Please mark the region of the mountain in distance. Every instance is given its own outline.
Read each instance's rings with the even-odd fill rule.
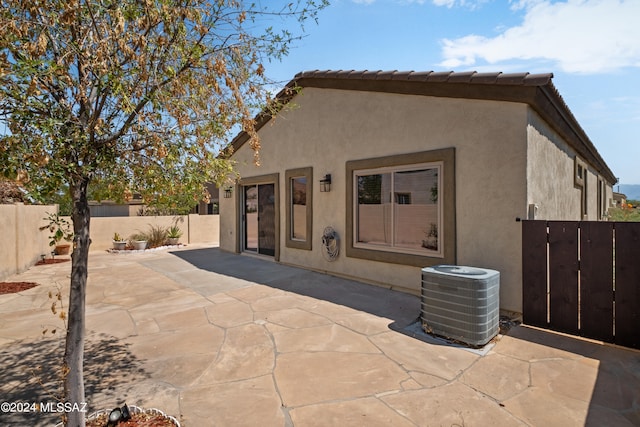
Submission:
[[[614,185],[613,188],[614,191],[626,195],[627,199],[634,200],[640,200],[640,185],[636,184],[622,184],[618,185]]]

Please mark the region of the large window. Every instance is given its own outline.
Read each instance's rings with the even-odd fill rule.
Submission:
[[[426,266],[438,263],[455,263],[455,150],[452,148],[432,151],[347,162],[347,256],[418,266]]]
[[[354,241],[354,246],[359,247],[435,256],[442,256],[441,233],[442,205],[439,198],[442,162],[354,171],[356,211],[356,223]]]
[[[312,216],[312,167],[288,170],[285,174],[287,197],[287,235],[286,246],[294,248],[311,250]]]

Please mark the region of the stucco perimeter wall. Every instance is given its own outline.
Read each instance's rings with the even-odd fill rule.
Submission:
[[[574,177],[576,152],[532,110],[529,110],[527,131],[529,143],[528,148],[528,159],[527,178],[528,186],[527,203],[537,206],[536,219],[555,220],[571,220],[576,221],[585,219],[592,221],[598,220],[598,182],[599,176],[596,170],[590,165],[586,164],[587,218],[581,218],[581,206],[582,190],[575,185]],[[606,183],[605,190],[605,209],[611,205],[613,197],[612,183]]]
[[[11,205],[0,205],[0,232],[3,237],[3,243],[0,247],[0,280],[17,273],[25,271],[41,259],[42,254],[48,255],[52,252],[49,243],[49,234],[48,230],[41,231],[39,227],[47,225],[48,221],[44,220],[48,213],[58,213],[58,205],[25,205],[21,203]],[[127,237],[134,233],[147,230],[150,225],[168,227],[174,224],[176,220],[178,225],[183,232],[180,242],[189,244],[202,243],[218,244],[220,233],[220,223],[218,215],[185,215],[187,216],[129,217],[100,217],[91,219],[91,251],[99,251],[106,250],[112,247],[112,236],[117,231],[122,237]],[[64,218],[70,221],[69,216]]]
[[[169,227],[177,222],[177,226],[183,231],[183,235],[180,239],[180,243],[208,243],[217,244],[219,240],[219,215],[197,215],[193,214],[182,216],[145,216],[123,217],[101,217],[91,218],[90,233],[92,242],[90,247],[90,251],[102,251],[112,248],[113,233],[118,232],[122,237],[126,238],[137,232],[146,231],[152,226]]]
[[[25,271],[39,260],[42,254],[48,254],[52,251],[49,245],[49,233],[38,229],[49,222],[43,220],[49,213],[56,213],[58,208],[54,205],[26,205],[19,203],[10,205],[0,205],[0,231],[3,237],[3,242],[0,246],[0,280],[17,273]]]
[[[471,100],[310,88],[305,88],[294,100],[295,107],[261,129],[261,167],[253,166],[253,154],[247,143],[232,156],[243,178],[279,173],[280,231],[280,262],[354,278],[419,294],[421,283],[421,268],[345,257],[346,200],[346,168],[347,161],[455,147],[455,170],[457,233],[457,264],[497,269],[501,272],[501,307],[511,311],[521,311],[520,228],[515,218],[524,215],[526,207],[526,106],[514,103]],[[312,251],[288,248],[285,244],[285,170],[313,166],[313,218]],[[221,249],[237,252],[237,189],[231,199],[221,199]],[[341,254],[335,262],[327,262],[320,252],[322,231],[327,226],[332,226],[344,240],[340,243]],[[331,192],[320,193],[319,180],[326,174],[332,174]]]

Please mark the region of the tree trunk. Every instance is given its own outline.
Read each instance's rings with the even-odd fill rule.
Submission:
[[[68,322],[63,366],[65,403],[69,404],[74,409],[66,414],[66,427],[85,427],[85,413],[78,410],[84,408],[85,398],[83,376],[83,366],[85,331],[85,311],[86,289],[88,270],[88,256],[90,241],[89,233],[90,229],[90,212],[87,197],[88,177],[73,177],[70,184],[70,190],[73,202],[72,216],[74,233],[74,247],[72,255],[71,281],[70,286]]]

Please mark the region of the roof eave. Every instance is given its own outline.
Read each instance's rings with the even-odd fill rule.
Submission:
[[[539,114],[574,147],[577,153],[590,163],[603,177],[613,185],[617,179],[573,115],[552,83],[553,74],[506,73],[446,72],[383,71],[327,70],[316,70],[299,72],[276,97],[279,103],[278,111],[291,101],[298,92],[292,89],[308,87],[364,91],[371,91],[428,96],[491,100],[526,103]],[[257,131],[273,118],[273,114],[264,110],[255,117]],[[240,132],[230,143],[234,152],[250,139],[246,132]]]
[[[572,146],[580,156],[595,168],[599,174],[613,185],[618,181],[616,176],[599,153],[595,146],[568,107],[553,84],[550,81],[549,84],[539,87],[538,89],[541,96],[536,98],[536,102],[531,106],[566,139],[570,142]],[[547,107],[551,105],[551,110]]]

